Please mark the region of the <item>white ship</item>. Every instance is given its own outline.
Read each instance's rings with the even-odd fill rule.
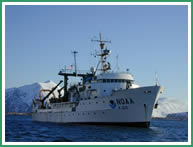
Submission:
[[[92,40],[100,43],[100,53],[95,54],[101,58],[96,68],[91,68],[91,71],[88,73],[81,73],[77,71],[76,66],[76,51],[74,52],[75,66],[75,72],[70,72],[65,69],[59,71],[59,75],[64,76],[64,86],[58,90],[59,94],[57,99],[53,93],[62,82],[61,80],[52,90],[44,89],[40,90],[40,98],[33,99],[32,120],[35,121],[47,122],[62,123],[94,124],[117,125],[123,125],[141,127],[149,127],[152,117],[152,113],[153,109],[157,107],[157,103],[159,96],[163,91],[163,88],[157,84],[153,86],[140,87],[134,83],[134,79],[132,75],[128,72],[112,72],[111,70],[110,63],[106,61],[108,56],[112,52],[109,50],[104,48],[106,43],[111,42],[102,40],[101,34],[99,40]],[[68,77],[77,77],[82,78],[80,83],[68,86]],[[41,92],[45,91],[50,91],[44,98],[41,98]],[[53,97],[49,98],[52,93]],[[99,70],[99,65],[102,67]]]

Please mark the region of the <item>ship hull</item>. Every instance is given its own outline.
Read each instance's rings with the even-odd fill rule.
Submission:
[[[46,122],[61,123],[82,124],[113,125],[139,127],[149,127],[152,115],[152,111],[157,100],[163,89],[159,86],[151,86],[149,87],[144,87],[119,91],[115,92],[110,96],[106,97],[80,101],[77,105],[69,105],[69,107],[64,103],[59,104],[55,104],[52,109],[38,109],[32,113],[32,120],[35,121]]]

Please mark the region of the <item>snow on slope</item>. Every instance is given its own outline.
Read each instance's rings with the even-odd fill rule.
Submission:
[[[176,99],[167,98],[163,97],[165,98],[159,98],[158,103],[159,104],[157,109],[154,109],[153,112],[152,117],[158,117],[163,118],[167,117],[168,114],[173,114],[185,112],[188,112],[188,106],[187,102],[178,100]],[[176,116],[178,116],[177,114]]]
[[[39,97],[39,91],[42,89],[49,89],[51,90],[55,85],[56,87],[56,83],[53,83],[55,82],[49,80],[43,83],[36,83],[16,88],[12,88],[6,89],[5,94],[5,104],[6,112],[31,112],[32,106],[31,108],[32,100],[33,99]],[[54,92],[55,96],[57,97],[58,95],[57,88]],[[43,94],[44,96],[48,93],[44,92]],[[59,86],[58,89],[60,88]]]

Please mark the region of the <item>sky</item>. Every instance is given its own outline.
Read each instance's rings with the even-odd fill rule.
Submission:
[[[116,72],[116,56],[119,56],[118,62],[121,71],[125,71],[128,67],[130,72],[134,77],[135,82],[141,86],[148,86],[155,85],[155,72],[157,72],[159,82],[165,89],[162,97],[170,97],[183,100],[187,100],[188,96],[188,7],[183,5],[179,6],[172,6],[158,5],[150,6],[146,5],[98,6],[61,6],[17,6],[11,5],[6,7],[5,12],[5,84],[6,88],[17,87],[36,82],[43,82],[49,80],[53,80],[56,84],[64,77],[58,76],[58,71],[66,65],[68,67],[74,63],[73,54],[70,52],[74,50],[78,51],[77,58],[77,63],[78,69],[89,70],[91,66],[97,67],[98,59],[92,56],[95,50],[99,50],[99,45],[95,42],[91,42],[91,39],[97,38],[100,31],[105,40],[112,40],[107,46],[112,52],[108,59],[111,63],[112,69]]]

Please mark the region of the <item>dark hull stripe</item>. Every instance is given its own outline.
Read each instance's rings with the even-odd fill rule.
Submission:
[[[116,126],[120,126],[135,127],[139,127],[148,128],[150,126],[150,122],[66,122],[68,123],[62,122],[45,122],[48,123],[57,123],[61,124],[76,125],[105,125]],[[33,120],[36,122],[40,122],[45,123],[44,121]]]
[[[67,124],[80,124],[95,125],[104,125],[117,126],[121,126],[136,127],[141,127],[148,128],[150,126],[150,122],[79,122],[75,123],[77,122],[74,122],[70,123]]]

